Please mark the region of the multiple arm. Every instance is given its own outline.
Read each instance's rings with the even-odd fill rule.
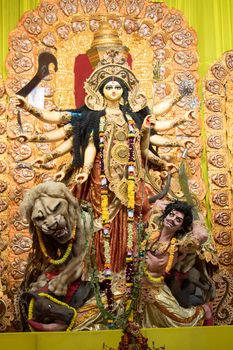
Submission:
[[[33,164],[34,166],[39,167],[46,163],[55,159],[59,157],[64,155],[69,152],[73,149],[73,137],[71,137],[65,141],[49,153],[44,155],[43,156],[36,159]]]
[[[17,97],[20,102],[18,105],[23,104],[23,108],[34,115],[35,117],[41,121],[48,123],[57,124],[61,124],[63,123],[71,120],[71,113],[63,111],[62,112],[58,111],[49,111],[42,109],[36,108],[29,104],[25,98],[21,96],[17,95]]]
[[[19,135],[18,138],[21,139],[21,137],[24,141],[33,142],[54,142],[62,140],[67,137],[70,137],[72,134],[73,128],[71,124],[67,124],[59,129],[58,129],[43,133],[39,134],[34,134],[30,136],[23,134]]]

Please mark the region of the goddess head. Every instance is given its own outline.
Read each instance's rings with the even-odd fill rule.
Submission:
[[[118,101],[125,105],[128,102],[129,90],[127,86],[123,80],[117,77],[111,76],[103,80],[103,81],[99,88],[99,91],[104,98],[106,102],[109,101],[116,102]]]

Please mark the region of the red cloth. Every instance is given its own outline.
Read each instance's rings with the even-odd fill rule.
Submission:
[[[64,302],[69,304],[75,292],[76,292],[80,285],[80,280],[76,280],[68,286],[68,288],[67,293],[65,297]],[[53,271],[51,272],[46,272],[45,274],[49,282],[62,272],[60,271]],[[47,284],[39,290],[36,292],[41,293],[49,293],[48,286],[48,284]]]
[[[74,85],[75,103],[77,108],[81,107],[84,103],[85,93],[84,87],[84,83],[89,76],[90,76],[93,71],[93,69],[90,62],[88,57],[87,54],[81,54],[76,57],[75,61],[74,70],[74,80],[75,78]]]

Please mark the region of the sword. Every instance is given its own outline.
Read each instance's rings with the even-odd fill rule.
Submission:
[[[16,93],[22,97],[26,97],[48,74],[49,76],[49,66],[52,62],[54,66],[54,70],[57,71],[58,69],[58,65],[56,57],[52,54],[48,52],[43,52],[39,54],[38,59],[38,69],[36,73],[32,79],[21,89]],[[20,111],[18,110],[17,120],[21,130],[23,132],[22,122],[21,117]]]

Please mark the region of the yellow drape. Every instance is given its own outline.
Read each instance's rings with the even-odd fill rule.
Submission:
[[[5,65],[5,60],[7,55],[8,49],[8,34],[16,27],[19,20],[23,13],[27,11],[35,8],[39,2],[39,0],[0,0],[0,74],[1,72],[5,78],[6,74]]]
[[[202,78],[205,74],[208,67],[212,62],[221,56],[224,51],[229,50],[233,48],[233,0],[167,0],[166,3],[169,7],[178,9],[183,12],[189,23],[197,32],[198,38],[198,46],[200,61],[200,66],[199,71]],[[4,64],[8,48],[8,33],[16,27],[18,21],[24,12],[32,9],[36,7],[40,0],[0,0],[0,46],[1,50],[0,61],[0,73],[3,73],[5,77],[6,75]]]

